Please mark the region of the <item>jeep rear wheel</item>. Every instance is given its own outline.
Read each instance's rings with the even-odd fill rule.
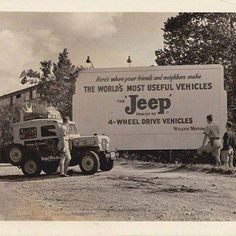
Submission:
[[[42,163],[42,169],[45,173],[49,175],[52,174],[57,171],[59,164],[59,163],[54,161],[52,162],[46,162]]]
[[[92,151],[90,151],[86,153],[81,157],[79,165],[83,174],[87,175],[91,175],[95,173],[96,173],[99,168],[99,159],[98,155],[94,152]]]
[[[36,158],[27,158],[24,162],[22,166],[22,170],[24,174],[25,175],[29,177],[39,176],[40,173],[42,169],[41,170],[41,165],[39,160]]]
[[[100,162],[100,170],[103,171],[109,171],[113,168],[114,164],[114,161],[110,159],[106,160],[107,159],[102,159]]]
[[[14,145],[10,145],[7,149],[6,157],[7,157],[8,162],[12,164],[12,165],[19,166],[20,166],[23,161],[25,154],[25,152],[24,147],[18,144],[12,144]]]

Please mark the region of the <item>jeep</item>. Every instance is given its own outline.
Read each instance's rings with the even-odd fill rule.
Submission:
[[[25,121],[23,121],[13,124],[14,142],[5,148],[5,157],[7,162],[22,169],[25,176],[38,176],[42,170],[47,174],[51,174],[57,171],[60,159],[60,153],[57,146],[59,141],[60,126],[62,125],[62,120],[46,118],[48,119],[36,119]],[[108,171],[112,169],[114,164],[115,154],[114,152],[109,152],[109,137],[104,135],[85,136],[81,137],[79,134],[75,123],[70,121],[69,124],[69,139],[71,155],[72,158],[69,166],[79,165],[83,174],[88,175],[94,174],[99,169],[102,171]]]

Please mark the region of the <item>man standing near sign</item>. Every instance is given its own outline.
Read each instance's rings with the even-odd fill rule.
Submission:
[[[220,137],[220,130],[218,125],[214,123],[213,122],[213,117],[212,115],[208,115],[207,118],[207,125],[205,128],[203,133],[205,134],[201,148],[198,151],[199,155],[200,154],[204,152],[210,153],[211,152],[213,156],[214,156],[216,161],[216,165],[219,166],[221,165],[220,154],[220,150],[222,146],[221,144]],[[206,146],[205,144],[208,138],[210,140]]]
[[[59,150],[61,151],[60,156],[60,176],[63,177],[67,177],[67,171],[71,160],[71,156],[69,146],[69,136],[68,138],[69,132],[69,125],[68,127],[69,121],[69,117],[64,117],[63,120],[63,124],[61,125],[60,132],[60,138],[58,146]]]
[[[223,138],[223,146],[221,154],[222,161],[225,167],[228,168],[233,168],[234,149],[235,147],[236,139],[235,134],[232,130],[232,123],[228,121],[226,124],[226,128],[227,130],[224,135]]]

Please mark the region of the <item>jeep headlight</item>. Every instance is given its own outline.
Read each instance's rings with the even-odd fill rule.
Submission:
[[[109,150],[109,138],[102,138],[101,143],[101,147],[102,151]]]

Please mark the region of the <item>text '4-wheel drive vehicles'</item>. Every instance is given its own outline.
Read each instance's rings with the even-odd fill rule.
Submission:
[[[24,121],[13,124],[14,139],[13,143],[4,148],[3,155],[5,161],[10,162],[12,165],[20,167],[26,176],[38,176],[42,170],[47,174],[51,174],[57,171],[60,159],[60,154],[57,146],[59,141],[60,127],[62,123],[60,120],[54,119],[34,119],[32,120]],[[75,123],[69,121],[69,133],[71,158],[70,166],[79,165],[83,174],[88,175],[93,174],[99,170],[104,171],[112,170],[115,157],[115,152],[109,152],[109,138],[104,135],[85,136],[81,137],[78,132]]]

